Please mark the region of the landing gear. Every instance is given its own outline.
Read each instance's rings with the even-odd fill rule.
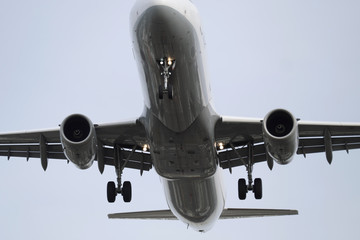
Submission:
[[[132,196],[132,191],[131,182],[127,181],[124,182],[123,186],[119,192],[116,187],[114,182],[110,181],[107,185],[107,199],[109,203],[114,203],[116,199],[117,194],[121,194],[123,197],[123,201],[127,203],[130,202],[131,202]]]
[[[127,202],[131,202],[132,195],[132,191],[131,182],[127,181],[125,181],[123,185],[122,191],[123,201],[129,203]]]
[[[262,182],[261,178],[256,178],[254,182],[253,190],[255,198],[256,199],[261,199],[262,197]]]
[[[255,199],[261,199],[262,197],[262,181],[260,178],[256,178],[254,182],[253,181],[252,174],[254,161],[253,160],[253,142],[248,142],[247,146],[249,150],[247,161],[244,160],[239,153],[235,148],[231,142],[230,145],[233,150],[238,157],[243,163],[243,164],[246,168],[248,175],[248,184],[246,184],[246,179],[242,178],[238,180],[238,196],[240,200],[245,200],[248,192],[251,191],[254,193]]]
[[[164,90],[163,86],[161,84],[159,87],[159,99],[163,99],[164,95],[164,93],[167,94],[168,98],[169,99],[173,99],[173,89],[172,85],[168,84],[167,90]]]
[[[246,183],[246,180],[242,178],[238,180],[238,196],[240,200],[245,200],[246,198],[247,193],[248,191]]]
[[[171,84],[169,84],[168,87],[167,94],[168,92],[168,97],[169,99],[173,99],[173,88]]]
[[[168,98],[169,99],[173,99],[173,88],[171,84],[169,83],[169,79],[172,73],[172,72],[175,68],[176,62],[176,60],[166,57],[164,57],[159,60],[157,60],[158,65],[161,71],[161,76],[163,76],[164,80],[163,85],[160,85],[159,88],[159,94],[158,92],[159,99],[163,99],[164,93],[167,94]]]
[[[246,185],[246,181],[244,178],[240,178],[238,182],[238,196],[240,200],[245,200],[247,195],[248,191],[252,191],[254,193],[255,199],[259,200],[260,199],[262,198],[262,181],[260,178],[256,178],[253,185]]]
[[[159,99],[163,99],[164,91],[163,87],[161,86],[163,85],[159,85]]]
[[[115,202],[117,194],[121,194],[123,197],[123,201],[127,203],[131,202],[132,196],[132,188],[131,183],[132,182],[126,181],[122,184],[122,176],[123,170],[133,153],[135,152],[136,147],[135,145],[133,149],[126,160],[124,162],[122,155],[122,150],[118,145],[114,146],[114,162],[115,170],[117,177],[117,187],[115,183],[115,182],[112,181],[108,182],[107,187],[107,199],[109,203],[111,203]]]
[[[107,199],[109,203],[111,203],[115,202],[117,193],[115,183],[113,182],[108,182],[107,187]]]

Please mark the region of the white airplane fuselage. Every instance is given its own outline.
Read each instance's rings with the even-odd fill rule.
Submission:
[[[193,4],[187,0],[138,0],[132,10],[130,30],[133,42],[133,51],[139,70],[145,102],[145,110],[140,120],[145,127],[152,157],[153,165],[162,180],[168,205],[176,217],[196,230],[201,231],[209,230],[223,212],[225,200],[216,150],[214,132],[215,124],[219,117],[214,111],[211,105],[210,87],[206,73],[205,54],[205,44],[198,14]],[[166,96],[162,99],[159,98],[159,85],[164,86],[164,75],[161,74],[162,70],[158,63],[159,59],[170,59],[177,62],[167,82],[173,87],[173,95],[172,99]]]

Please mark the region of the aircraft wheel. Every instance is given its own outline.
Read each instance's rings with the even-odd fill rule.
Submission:
[[[132,191],[131,182],[127,181],[125,181],[123,185],[122,192],[124,202],[128,202],[127,203],[131,201],[132,195]]]
[[[173,99],[173,89],[172,85],[169,84],[168,87],[168,97],[169,99]]]
[[[254,186],[253,191],[254,191],[255,199],[262,199],[262,180],[260,178],[256,178],[254,182]]]
[[[238,180],[238,196],[240,200],[245,200],[246,198],[247,193],[247,189],[246,180],[242,178]]]
[[[116,190],[116,186],[114,182],[108,182],[107,185],[107,199],[109,203],[111,203],[115,202],[117,193]]]
[[[163,99],[163,88],[160,84],[159,89],[159,99]]]

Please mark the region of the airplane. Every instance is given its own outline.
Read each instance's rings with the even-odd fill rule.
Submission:
[[[212,107],[209,82],[207,77],[204,40],[196,8],[189,0],[175,1],[139,1],[135,5],[131,14],[131,33],[133,37],[133,49],[142,82],[145,106],[143,114],[138,118],[128,122],[95,125],[86,116],[75,114],[68,117],[61,123],[60,129],[4,134],[0,135],[0,156],[12,157],[40,158],[42,166],[46,171],[49,159],[64,159],[72,162],[81,169],[88,169],[96,160],[101,173],[106,165],[114,166],[117,174],[116,182],[109,182],[107,188],[108,201],[113,203],[119,193],[125,202],[131,202],[131,182],[122,182],[122,173],[127,168],[137,169],[142,173],[154,167],[161,178],[170,210],[131,213],[109,214],[110,218],[180,219],[194,229],[201,232],[209,230],[219,218],[229,218],[274,215],[288,215],[297,214],[296,210],[254,209],[224,209],[225,197],[221,177],[221,169],[227,169],[231,172],[233,168],[244,165],[248,173],[248,179],[238,179],[239,199],[245,199],[248,192],[253,191],[256,199],[262,199],[262,182],[260,178],[253,179],[252,172],[255,163],[266,162],[269,168],[273,169],[274,161],[280,164],[288,164],[295,154],[305,155],[318,152],[325,152],[327,161],[331,164],[333,151],[359,148],[359,124],[318,123],[298,120],[289,112],[283,109],[276,109],[267,114],[264,119],[226,117],[218,115]]]

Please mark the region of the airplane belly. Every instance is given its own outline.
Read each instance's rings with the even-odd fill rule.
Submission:
[[[223,189],[221,185],[220,170],[218,170],[214,175],[208,178],[172,180],[163,178],[162,180],[164,187],[167,200],[169,206],[174,215],[180,220],[187,224],[192,228],[198,231],[206,231],[212,227],[216,220],[218,220],[224,208],[224,203],[225,201]]]
[[[133,28],[133,35],[134,53],[142,80],[146,107],[168,128],[176,132],[182,132],[188,128],[204,108],[209,104],[210,98],[205,74],[203,58],[203,40],[199,35],[193,24],[180,12],[167,6],[152,6],[145,11],[138,18]],[[173,88],[173,96],[171,100],[166,95],[161,100],[159,96],[159,87],[165,85],[161,66],[159,66],[159,60],[163,58],[168,58],[176,61],[176,62],[167,83]]]
[[[180,133],[172,131],[165,126],[158,118],[154,117],[149,110],[145,117],[140,119],[144,125],[150,141],[150,150],[154,167],[158,174],[163,177],[169,179],[196,178],[205,178],[214,175],[218,165],[218,159],[215,145],[214,131],[215,125],[219,117],[209,105],[199,115],[190,126],[184,131]]]

